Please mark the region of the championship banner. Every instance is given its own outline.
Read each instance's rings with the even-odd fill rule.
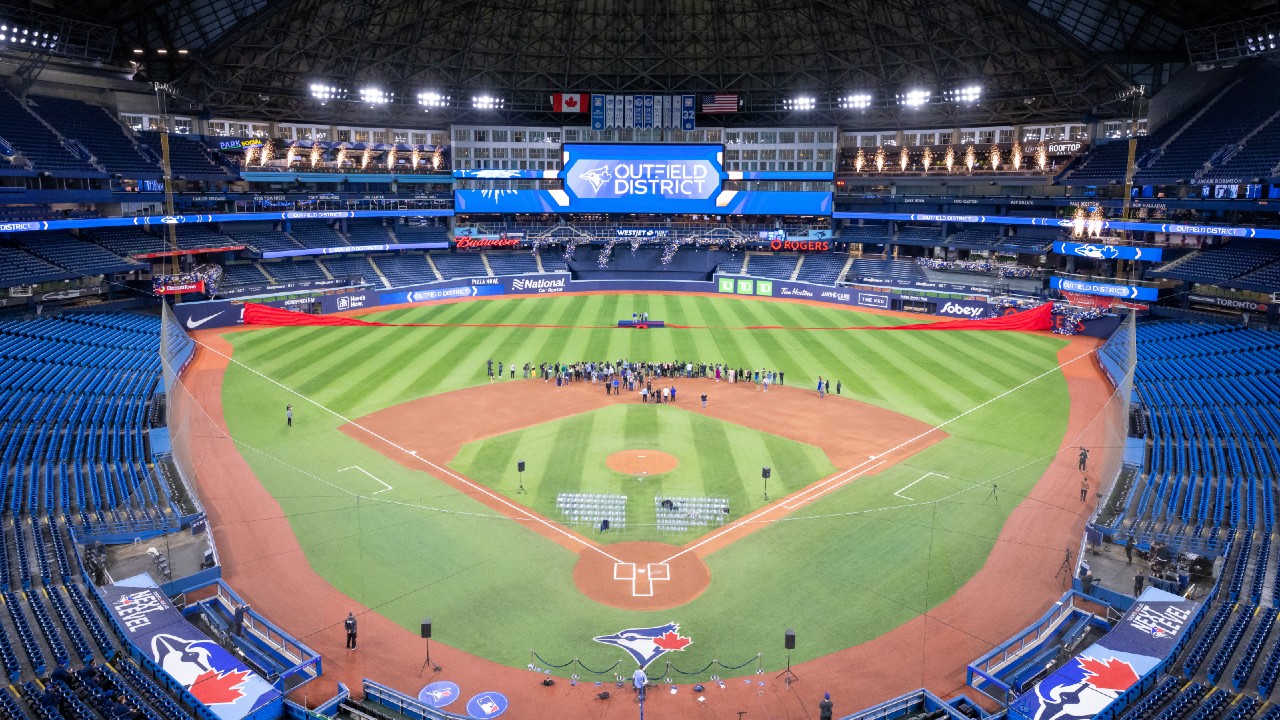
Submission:
[[[281,695],[272,685],[186,621],[152,579],[145,572],[99,589],[106,605],[132,644],[222,720],[239,720],[272,703],[281,703]]]
[[[1093,718],[1172,655],[1178,642],[1189,630],[1188,625],[1200,604],[1154,588],[1148,588],[1111,631],[1101,640],[1070,660],[1030,691],[1017,698],[1009,707],[1009,716],[1018,720],[1053,720],[1059,718],[1086,720]]]
[[[588,99],[592,129],[598,131],[615,128],[640,129],[681,129],[687,131],[695,130],[696,108],[696,95],[615,95],[593,94]]]

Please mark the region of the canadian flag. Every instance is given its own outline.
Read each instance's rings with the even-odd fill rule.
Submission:
[[[589,94],[580,94],[556,93],[551,96],[553,112],[562,113],[580,113],[587,112],[590,98]]]

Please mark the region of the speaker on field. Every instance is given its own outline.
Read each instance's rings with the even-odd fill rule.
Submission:
[[[784,634],[784,649],[793,650],[796,648],[796,632],[792,629],[787,629]]]
[[[769,479],[771,476],[771,467],[762,467],[762,479]]]
[[[429,617],[421,621],[421,638],[428,639],[432,637],[432,621]]]
[[[517,466],[518,472],[525,472],[525,461],[519,460]]]

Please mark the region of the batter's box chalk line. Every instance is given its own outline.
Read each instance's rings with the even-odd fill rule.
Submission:
[[[665,562],[655,563],[648,563],[642,567],[637,567],[637,563],[623,562],[616,562],[614,566],[614,581],[631,582],[631,597],[652,597],[654,593],[654,582],[671,580],[670,566]]]

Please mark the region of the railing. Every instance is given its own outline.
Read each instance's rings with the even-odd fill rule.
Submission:
[[[419,701],[391,688],[366,678],[362,680],[364,698],[367,702],[371,702],[385,707],[415,720],[468,720],[468,716],[450,713],[430,707]]]

